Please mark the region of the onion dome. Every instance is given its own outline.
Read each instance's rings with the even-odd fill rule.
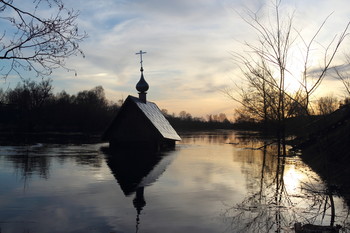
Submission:
[[[141,73],[141,77],[139,81],[136,85],[136,90],[141,93],[145,93],[149,88],[149,86],[147,82],[145,81],[143,73],[143,68],[140,69]]]

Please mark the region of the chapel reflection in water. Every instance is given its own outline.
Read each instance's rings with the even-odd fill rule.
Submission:
[[[136,232],[138,232],[140,224],[140,218],[141,212],[146,205],[145,190],[146,187],[151,185],[158,180],[161,175],[166,169],[169,164],[173,161],[174,155],[168,152],[162,153],[144,150],[114,150],[109,152],[108,150],[106,160],[107,164],[118,183],[125,196],[129,196],[134,195],[133,204],[136,210]]]

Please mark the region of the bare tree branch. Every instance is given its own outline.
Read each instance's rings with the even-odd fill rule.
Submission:
[[[80,54],[84,56],[83,52],[79,47],[79,43],[88,36],[86,33],[79,33],[76,22],[79,12],[65,8],[62,0],[34,0],[32,9],[22,9],[18,1],[12,0],[0,0],[0,20],[10,28],[6,31],[4,30],[0,39],[0,60],[1,74],[5,79],[10,75],[14,73],[22,77],[24,72],[30,71],[35,72],[37,76],[50,75],[55,68],[63,68],[67,70],[73,69],[66,67],[65,61],[69,56]],[[39,7],[46,8],[54,9],[55,13],[48,18],[39,16]]]
[[[348,22],[339,37],[335,36],[323,49],[323,54],[322,63],[318,73],[315,79],[315,73],[311,75],[309,69],[309,64],[313,49],[317,38],[332,14],[329,15],[325,18],[312,36],[310,40],[306,40],[297,29],[294,28],[294,19],[295,11],[288,15],[281,10],[282,0],[274,0],[270,13],[266,16],[271,19],[267,23],[254,12],[248,9],[246,11],[246,15],[239,14],[242,19],[251,27],[256,34],[256,43],[248,42],[244,41],[244,45],[249,49],[244,53],[234,53],[234,58],[249,86],[238,88],[241,92],[239,101],[233,94],[227,96],[239,103],[259,119],[277,119],[282,128],[286,117],[302,114],[309,114],[311,110],[310,105],[310,97],[321,84],[328,71],[331,67],[333,61],[348,33],[350,22]],[[296,75],[288,68],[291,62],[290,53],[292,46],[300,46],[300,41],[304,51],[304,57],[303,72],[301,78],[298,82],[300,86],[295,93],[288,93],[286,86],[286,75],[289,74],[296,77],[300,74]],[[266,116],[266,114],[274,114],[274,116]],[[311,83],[311,78],[313,78],[313,83]]]

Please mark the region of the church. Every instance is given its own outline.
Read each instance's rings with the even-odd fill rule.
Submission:
[[[145,52],[140,51],[139,53],[141,60],[141,76],[139,81],[136,86],[136,90],[138,91],[138,98],[130,95],[126,98],[117,115],[103,135],[103,139],[109,141],[110,147],[112,149],[126,148],[159,150],[167,148],[171,148],[175,147],[176,141],[181,141],[180,137],[155,103],[148,101],[146,97],[149,86],[144,77],[143,72],[144,71],[143,66],[142,56]]]

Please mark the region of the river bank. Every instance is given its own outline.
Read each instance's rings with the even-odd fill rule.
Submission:
[[[306,135],[298,140],[300,140],[296,147],[302,151],[302,159],[327,182],[329,191],[335,194],[339,194],[345,198],[349,207],[350,205],[350,185],[349,181],[350,173],[350,107],[345,105],[344,107],[305,128]]]

